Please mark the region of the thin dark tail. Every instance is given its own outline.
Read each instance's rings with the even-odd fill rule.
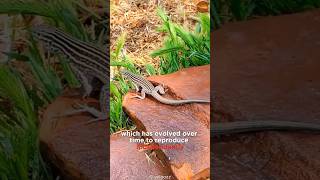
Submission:
[[[318,131],[320,134],[320,124],[312,123],[295,122],[291,121],[235,121],[237,122],[217,123],[213,123],[211,126],[211,132],[215,135],[221,135],[230,134],[243,133],[259,131],[278,130],[297,130],[304,131],[302,130],[309,131]]]

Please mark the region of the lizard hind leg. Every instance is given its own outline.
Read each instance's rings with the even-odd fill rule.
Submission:
[[[160,94],[164,95],[165,93],[164,87],[161,85],[159,85],[155,87],[155,91],[160,93]]]

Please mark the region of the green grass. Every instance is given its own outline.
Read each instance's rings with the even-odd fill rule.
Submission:
[[[190,31],[187,29],[179,25],[172,22],[162,9],[158,9],[158,14],[161,19],[163,23],[163,26],[159,28],[159,31],[167,34],[162,47],[159,49],[151,53],[151,57],[157,57],[158,55],[161,59],[160,64],[160,74],[166,74],[171,73],[177,71],[182,68],[186,68],[192,66],[198,66],[208,64],[210,63],[210,18],[208,14],[199,14],[198,18],[198,22],[196,26],[194,31]]]
[[[37,180],[42,179],[47,180],[56,178],[50,173],[50,169],[42,159],[39,146],[38,109],[45,106],[56,98],[62,91],[62,85],[61,80],[57,73],[49,63],[45,61],[43,52],[39,50],[37,44],[30,35],[27,46],[27,51],[22,54],[15,52],[5,52],[8,58],[5,64],[0,65],[0,148],[0,179],[19,179],[23,180],[32,179]],[[20,14],[25,14],[39,16],[47,24],[58,27],[75,37],[81,40],[90,42],[105,48],[104,41],[106,32],[106,22],[101,23],[102,19],[85,7],[81,2],[74,0],[23,0],[2,0],[0,3],[0,14],[9,14],[21,18]],[[59,55],[55,57],[60,60],[64,74],[63,77],[70,86],[74,87],[79,85],[65,59]],[[17,68],[11,66],[11,62],[16,60],[22,61],[26,68],[30,69],[30,74],[37,84],[26,83]],[[92,16],[93,23],[88,27],[84,27],[78,15],[79,12]],[[12,42],[17,38],[14,33],[10,33]],[[16,25],[15,17],[9,24]],[[91,29],[90,34],[86,29]],[[16,30],[11,28],[12,32]]]
[[[110,133],[113,133],[122,129],[129,129],[132,124],[123,112],[122,103],[124,95],[128,92],[130,88],[130,84],[127,84],[123,78],[123,77],[118,74],[110,83]],[[121,34],[123,35],[119,36],[116,42],[116,46],[115,50],[110,53],[110,62],[111,66],[119,68],[118,69],[118,70],[122,67],[128,69],[133,72],[137,73],[137,70],[132,62],[127,55],[121,53],[122,48],[123,49],[125,42],[126,34]]]
[[[19,179],[23,180],[32,179],[52,179],[51,175],[46,168],[47,168],[42,159],[39,148],[39,142],[37,124],[37,114],[34,110],[36,105],[30,97],[26,88],[22,81],[18,72],[5,65],[0,65],[0,96],[3,101],[11,102],[10,110],[7,110],[8,106],[0,106],[1,115],[0,132],[0,175],[1,179]]]
[[[320,7],[320,0],[280,0],[282,1],[276,0],[228,0],[230,1],[222,0],[211,0],[211,9],[213,16],[213,28],[216,29],[220,27],[223,23],[231,21],[241,21],[261,16],[279,15],[284,14],[289,14],[303,11]]]

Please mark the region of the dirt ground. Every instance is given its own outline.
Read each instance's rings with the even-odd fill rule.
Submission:
[[[199,9],[202,2],[206,2],[208,1],[190,0],[149,0],[151,1],[143,0],[111,0],[110,8],[111,10],[110,14],[111,40],[111,50],[115,48],[115,41],[121,34],[126,33],[125,51],[138,67],[147,63],[152,64],[156,67],[158,66],[159,58],[152,58],[149,56],[151,52],[161,47],[164,38],[164,34],[157,31],[157,28],[161,26],[162,22],[157,14],[157,7],[162,7],[170,17],[172,21],[189,28],[193,28],[197,14],[202,9]]]

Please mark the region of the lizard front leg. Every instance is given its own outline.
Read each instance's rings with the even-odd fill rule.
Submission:
[[[135,86],[136,92],[140,92],[138,91],[140,90],[138,85],[134,83],[132,84]]]
[[[160,93],[160,94],[164,95],[165,93],[164,87],[161,85],[159,85],[155,87],[155,91]]]
[[[143,88],[141,91],[141,96],[137,95],[130,97],[133,98],[145,99],[145,97],[146,93],[144,92],[146,92]]]
[[[93,88],[92,87],[90,83],[92,79],[92,75],[91,77],[87,72],[86,75],[84,73],[86,72],[83,72],[73,65],[71,63],[71,67],[73,71],[75,74],[75,75],[80,82],[84,90],[84,93],[82,97],[84,98],[89,96],[92,91]]]
[[[105,86],[102,86],[100,93],[99,101],[100,105],[100,109],[101,111],[96,110],[95,108],[86,106],[87,105],[82,106],[82,109],[87,112],[94,116],[96,118],[87,122],[87,124],[99,121],[102,121],[107,120],[107,115],[109,108],[109,93],[108,95],[109,89],[107,84],[103,85]]]
[[[100,94],[100,100],[99,98],[100,103],[100,107],[101,111],[100,111],[93,107],[83,104],[77,104],[76,106],[77,109],[70,111],[69,112],[64,114],[64,116],[68,116],[73,115],[79,113],[85,112],[89,113],[96,118],[87,122],[86,124],[87,124],[99,121],[107,120],[107,116],[109,101],[108,90],[108,85],[104,85],[101,89]]]
[[[99,98],[101,99],[99,99],[100,103],[100,107],[101,111],[105,114],[107,114],[107,113],[109,109],[110,96],[109,95],[109,85],[105,84],[106,85],[103,85],[101,89]]]

